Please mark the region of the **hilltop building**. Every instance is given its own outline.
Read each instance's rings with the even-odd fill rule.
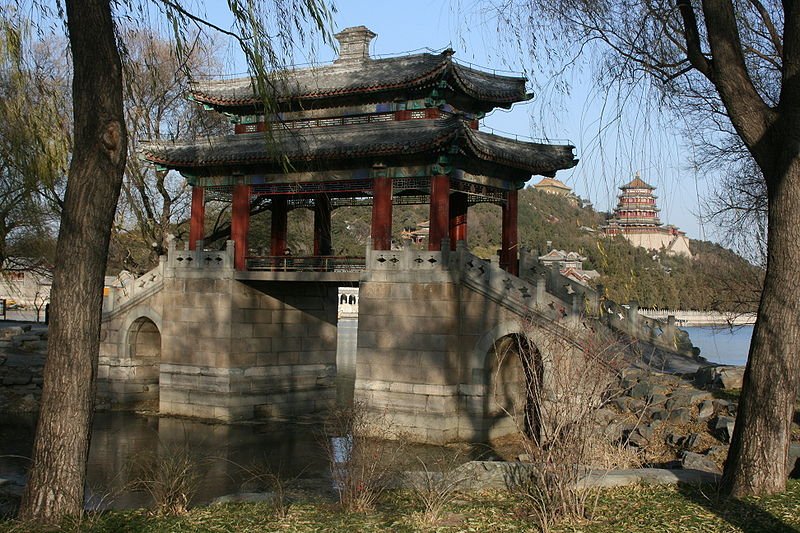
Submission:
[[[611,236],[621,235],[634,245],[656,251],[663,251],[668,255],[682,255],[691,257],[688,238],[684,232],[680,231],[676,226],[662,224],[658,214],[660,210],[656,204],[656,196],[652,193],[656,188],[643,181],[638,172],[632,181],[620,187],[621,192],[617,206],[607,225],[602,228],[604,235]]]
[[[567,252],[563,250],[552,249],[546,254],[538,257],[540,264],[545,267],[552,268],[557,268],[562,275],[587,287],[592,279],[599,278],[600,274],[595,270],[583,270],[583,262],[587,258],[576,252]]]
[[[535,189],[551,194],[562,196],[570,196],[572,193],[572,189],[556,178],[544,177],[540,182],[534,185]]]

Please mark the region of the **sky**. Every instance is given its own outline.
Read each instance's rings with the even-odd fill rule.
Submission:
[[[510,111],[495,110],[482,121],[481,129],[503,135],[568,141],[575,146],[580,163],[573,169],[558,172],[557,178],[573,188],[578,195],[591,201],[597,210],[610,210],[615,206],[620,185],[630,181],[638,171],[644,180],[656,187],[662,222],[676,225],[694,239],[719,240],[713,225],[702,221],[704,199],[710,194],[714,178],[699,174],[689,163],[692,148],[683,142],[677,128],[673,131],[669,117],[655,117],[633,101],[625,104],[622,120],[614,121],[608,119],[614,98],[593,87],[589,64],[566,75],[571,88],[568,94],[553,88],[552,84],[544,85],[532,101],[514,105]],[[371,55],[396,55],[430,49],[438,51],[451,46],[456,52],[456,60],[487,69],[508,70],[541,79],[542,71],[525,52],[511,46],[497,30],[491,13],[474,6],[487,4],[468,0],[338,0],[334,17],[334,31],[363,24],[377,34],[371,46]],[[299,49],[293,63],[328,62],[336,58],[335,50],[324,44],[319,44],[315,54]],[[226,71],[219,74],[229,76],[246,70],[236,45],[228,42]],[[230,18],[215,0],[206,4],[209,17],[223,27],[230,27]]]

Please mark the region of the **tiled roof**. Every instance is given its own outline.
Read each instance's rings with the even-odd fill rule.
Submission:
[[[547,187],[551,187],[566,190],[571,190],[571,188],[559,180],[554,178],[545,177],[538,183],[533,186],[536,188]]]
[[[462,153],[502,165],[536,174],[549,174],[561,169],[570,168],[576,164],[572,146],[532,143],[513,140],[470,129],[457,115],[442,119],[425,119],[275,131],[270,145],[263,133],[241,134],[207,138],[196,142],[153,142],[143,143],[142,153],[147,160],[170,168],[185,169],[215,166],[242,166],[279,163],[284,157],[294,164],[306,161],[321,161],[344,160],[363,157],[411,156],[428,152],[443,153],[455,145]]]
[[[452,50],[439,54],[424,53],[400,57],[341,62],[323,66],[283,71],[275,75],[269,82],[274,86],[282,101],[326,99],[351,95],[363,95],[399,89],[434,87],[441,80],[446,80],[451,88],[474,99],[492,104],[490,108],[496,106],[508,107],[515,102],[526,100],[525,78],[499,75],[478,70],[458,64],[452,58]],[[255,93],[251,77],[197,83],[192,90],[193,97],[199,102],[222,107],[260,106],[261,101]]]
[[[635,189],[644,188],[654,190],[655,188],[642,180],[638,175],[630,182],[620,187],[620,189]]]

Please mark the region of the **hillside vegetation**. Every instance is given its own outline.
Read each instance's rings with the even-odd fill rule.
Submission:
[[[760,293],[761,271],[733,252],[712,242],[691,240],[692,258],[666,256],[633,246],[623,238],[604,238],[597,229],[605,221],[605,214],[581,207],[564,198],[527,188],[519,192],[519,244],[543,254],[547,251],[547,244],[550,240],[554,248],[578,252],[587,257],[584,268],[597,270],[603,275],[597,282],[604,285],[608,297],[619,302],[637,300],[642,307],[736,311],[755,311]],[[362,255],[370,233],[370,209],[366,207],[336,209],[333,218],[333,239],[336,252],[345,255]],[[501,230],[501,208],[495,205],[482,204],[470,207],[468,215],[468,240],[471,251],[484,258],[494,255],[500,246]],[[428,206],[395,206],[393,216],[394,238],[400,243],[400,234],[404,227],[414,228],[417,223],[427,220]],[[300,252],[311,249],[311,214],[302,210],[293,213],[290,233],[295,235],[293,246]]]

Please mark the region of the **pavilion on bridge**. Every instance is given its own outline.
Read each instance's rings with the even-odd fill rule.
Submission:
[[[314,212],[314,258],[293,258],[293,264],[316,269],[334,269],[342,258],[332,257],[331,210],[344,206],[372,204],[371,243],[373,250],[391,249],[393,204],[429,204],[428,250],[438,251],[448,239],[451,247],[467,239],[468,206],[487,201],[502,206],[502,231],[501,266],[512,274],[517,274],[517,192],[532,175],[554,176],[556,171],[576,165],[572,146],[519,141],[479,131],[479,121],[495,107],[510,108],[512,104],[529,99],[524,78],[483,71],[457,63],[452,50],[379,59],[369,57],[369,43],[376,35],[364,26],[345,29],[336,36],[340,44],[340,57],[329,65],[277,72],[268,84],[275,89],[275,109],[267,109],[250,78],[196,83],[190,97],[205,107],[228,115],[235,125],[234,134],[185,142],[152,142],[145,144],[144,157],[162,169],[180,171],[192,187],[189,247],[193,251],[204,236],[204,200],[219,199],[232,202],[231,240],[235,241],[234,262],[236,270],[271,269],[283,264],[287,248],[287,215],[290,209],[307,208]],[[271,211],[270,257],[250,256],[247,239],[252,202],[257,199]]]

